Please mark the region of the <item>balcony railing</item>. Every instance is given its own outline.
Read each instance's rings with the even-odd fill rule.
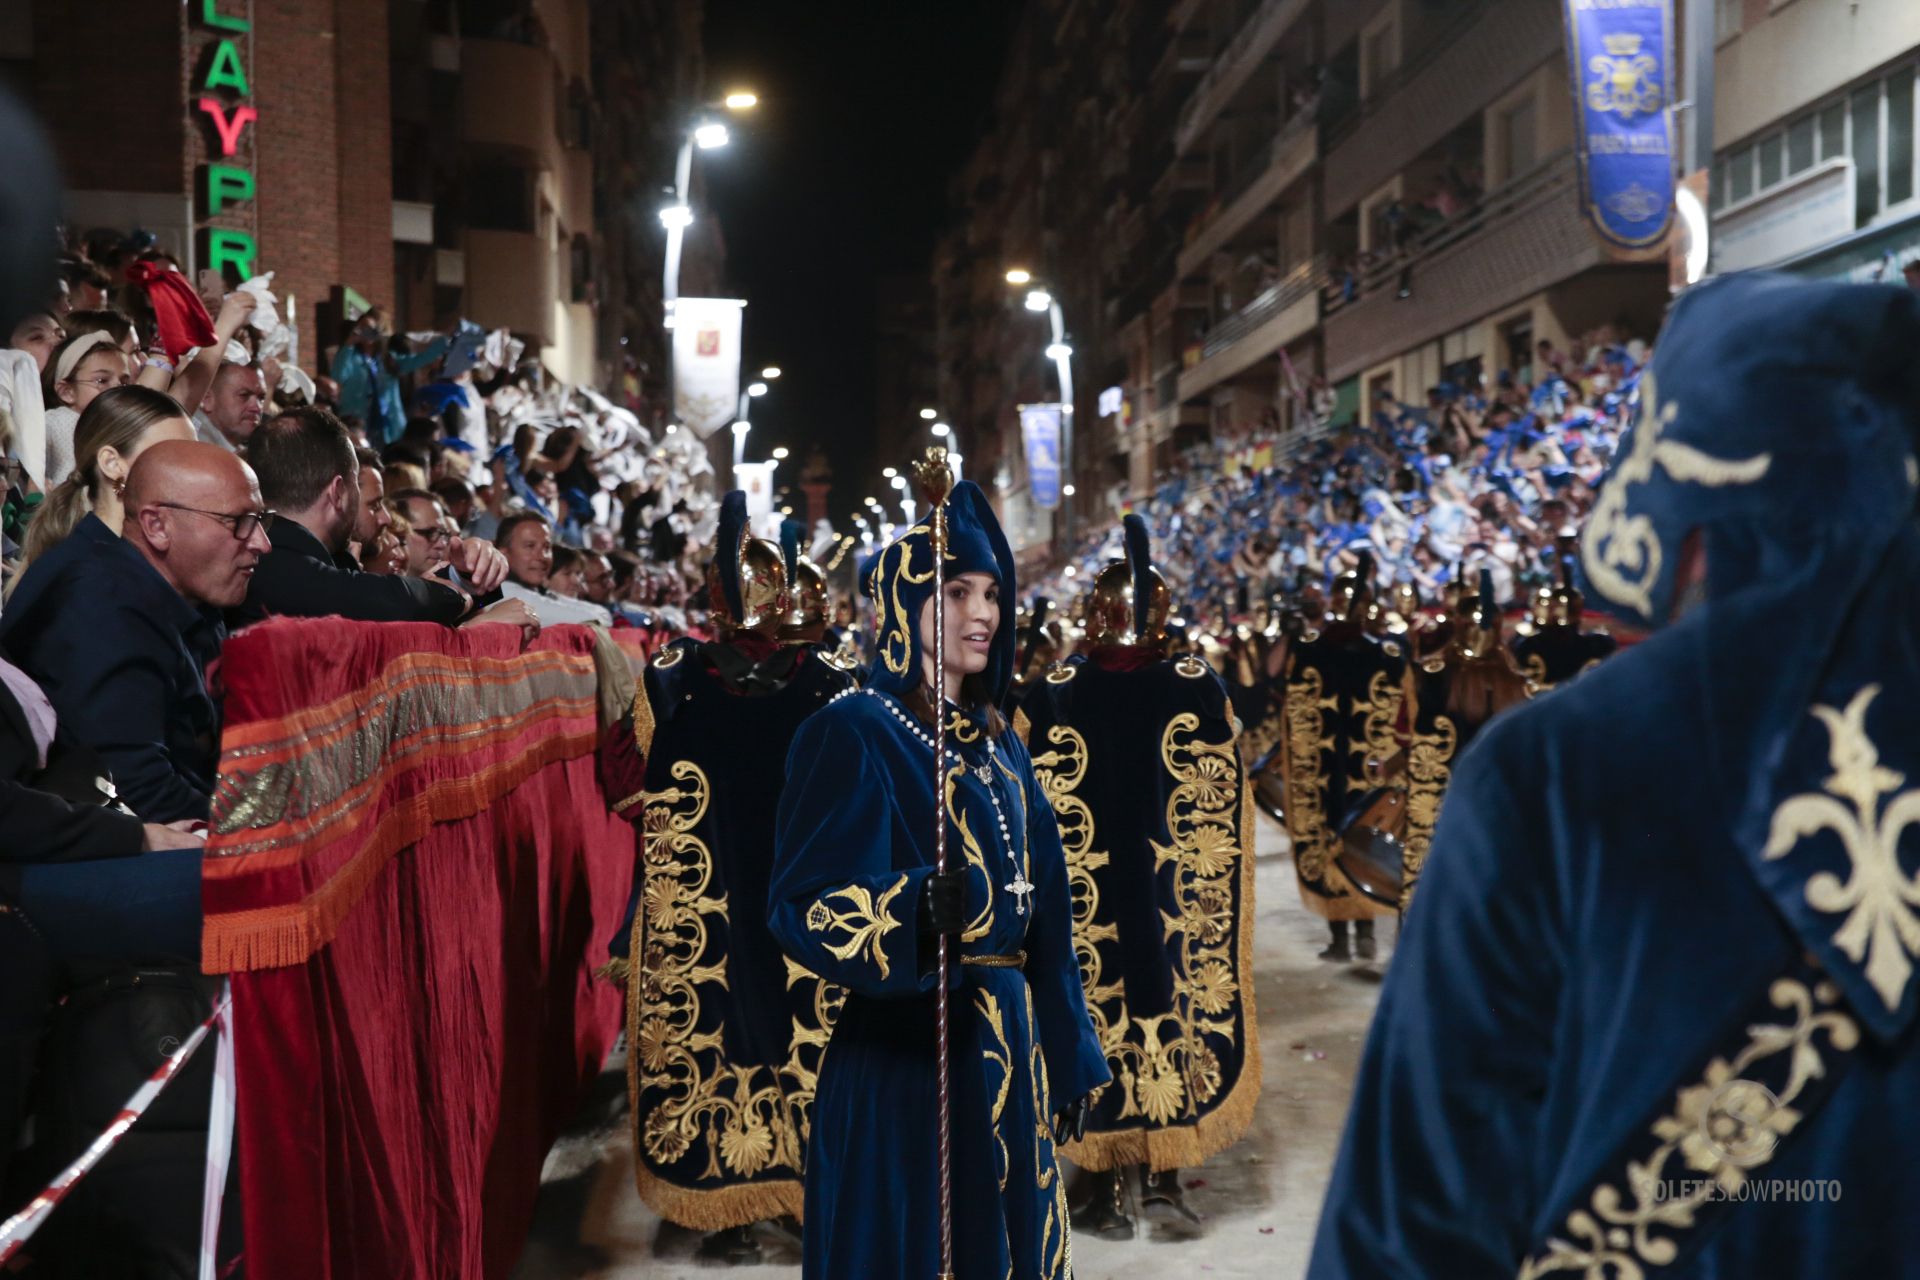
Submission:
[[[1232,347],[1285,310],[1321,289],[1327,279],[1327,261],[1324,255],[1318,255],[1297,266],[1284,277],[1257,296],[1245,306],[1209,331],[1203,338],[1201,356],[1203,361]]]
[[[1176,151],[1184,153],[1191,147],[1201,130],[1214,118],[1307,7],[1306,0],[1267,0],[1244,24],[1196,88],[1179,115],[1175,136]]]
[[[1330,312],[1382,289],[1395,286],[1403,274],[1451,248],[1538,205],[1561,188],[1572,186],[1576,176],[1572,151],[1570,147],[1555,154],[1529,172],[1481,197],[1472,207],[1410,239],[1400,250],[1385,255],[1353,274],[1354,289],[1349,297],[1344,287],[1344,278],[1330,282],[1326,307]]]

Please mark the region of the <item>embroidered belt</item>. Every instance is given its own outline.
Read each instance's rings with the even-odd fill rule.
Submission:
[[[962,965],[992,968],[1023,968],[1028,957],[1023,949],[1008,955],[966,955],[959,958]]]

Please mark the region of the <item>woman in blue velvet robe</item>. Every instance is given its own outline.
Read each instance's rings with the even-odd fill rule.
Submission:
[[[1070,901],[1058,829],[1025,749],[999,715],[1013,665],[1012,557],[981,491],[963,482],[949,500],[949,672],[972,672],[950,700],[944,787],[951,880],[929,889],[935,862],[933,725],[922,713],[931,663],[921,642],[931,619],[931,551],[924,521],[877,556],[866,579],[879,611],[878,654],[870,687],[844,695],[807,721],[792,746],[778,820],[769,924],[792,960],[849,992],[820,1071],[806,1164],[804,1274],[813,1280],[876,1277],[934,1280],[938,1265],[933,921],[956,912],[965,924],[951,942],[951,1095],[954,1274],[961,1280],[1032,1280],[1072,1275],[1067,1203],[1053,1148],[1057,1112],[1084,1112],[1078,1102],[1110,1077],[1085,1006],[1073,947]],[[942,889],[960,890],[943,909],[930,901]]]

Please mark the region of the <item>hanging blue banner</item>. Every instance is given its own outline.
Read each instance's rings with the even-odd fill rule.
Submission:
[[[1672,102],[1672,0],[1565,0],[1564,23],[1578,128],[1577,150],[1582,205],[1598,233],[1610,243],[1627,248],[1645,248],[1665,238],[1672,219],[1675,186],[1670,109]]]
[[[1062,414],[1059,404],[1020,405],[1020,419],[1028,473],[1030,498],[1035,505],[1047,511],[1058,508],[1061,494],[1060,447]]]

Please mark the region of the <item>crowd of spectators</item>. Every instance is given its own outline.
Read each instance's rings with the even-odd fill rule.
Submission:
[[[1159,482],[1142,509],[1155,536],[1156,555],[1184,615],[1199,626],[1250,615],[1270,599],[1293,597],[1306,583],[1324,584],[1371,551],[1380,590],[1405,581],[1433,602],[1449,582],[1490,569],[1503,603],[1511,604],[1554,575],[1556,538],[1582,524],[1629,417],[1629,406],[1649,353],[1646,344],[1603,329],[1561,350],[1542,340],[1520,376],[1503,373],[1488,382],[1469,368],[1429,389],[1419,405],[1378,394],[1367,418],[1335,426],[1329,416],[1290,437],[1258,431],[1225,456],[1211,448],[1195,450]],[[1121,555],[1117,529],[1102,526],[1037,589],[1057,602],[1073,601],[1101,565]]]
[[[231,631],[279,615],[516,628],[529,638],[544,624],[584,622],[637,631],[627,648],[638,653],[700,626],[696,598],[718,512],[705,446],[686,432],[650,433],[630,406],[553,380],[512,335],[461,322],[445,332],[397,333],[378,308],[344,322],[306,369],[268,274],[233,286],[209,274],[192,283],[150,238],[96,232],[69,242],[58,295],[0,336],[0,446],[6,467],[0,529],[0,791],[0,1051],[0,1200],[41,1181],[102,1129],[148,1069],[135,1052],[66,1056],[56,1044],[108,1043],[136,1024],[149,1040],[182,1039],[205,1013],[211,995],[198,971],[200,852],[213,806],[220,738],[219,654]],[[193,1272],[198,1211],[123,1186],[115,1208],[151,1221],[131,1234]],[[149,1274],[151,1260],[112,1259],[87,1274]],[[109,1108],[58,1133],[48,1116],[91,1116],[74,1091]],[[198,1192],[198,1169],[181,1166],[165,1182]],[[128,1134],[129,1151],[165,1133],[151,1123]],[[108,1195],[111,1171],[89,1178],[90,1195]],[[58,1001],[84,987],[98,999]]]

